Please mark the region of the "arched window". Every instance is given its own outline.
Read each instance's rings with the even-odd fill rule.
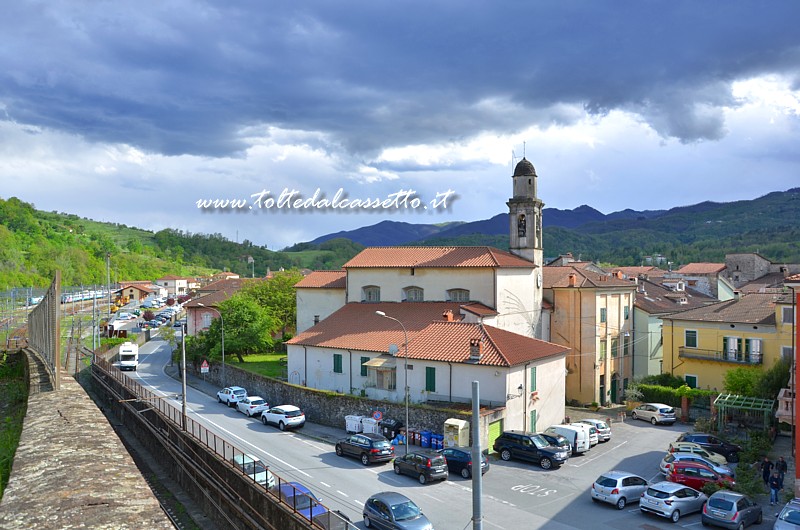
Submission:
[[[470,300],[470,291],[465,289],[455,288],[457,289],[451,289],[447,291],[448,297],[448,301],[461,302],[466,302]]]
[[[362,302],[380,302],[380,287],[376,286],[366,286],[362,288]]]
[[[526,218],[524,214],[522,214],[518,216],[518,236],[521,237],[526,237]]]
[[[411,286],[403,289],[403,301],[415,302],[419,302],[424,301],[424,293],[423,289],[415,286]]]

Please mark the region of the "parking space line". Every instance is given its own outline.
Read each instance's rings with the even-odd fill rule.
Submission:
[[[606,452],[601,453],[603,454],[599,454],[593,457],[587,458],[582,458],[581,463],[577,464],[572,464],[568,463],[567,465],[571,467],[575,467],[577,468],[581,467],[586,464],[605,456]],[[619,448],[628,443],[627,440],[615,446],[608,450],[613,451]]]

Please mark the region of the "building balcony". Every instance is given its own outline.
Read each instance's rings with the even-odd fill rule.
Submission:
[[[742,365],[761,365],[763,361],[763,355],[760,353],[726,352],[718,350],[707,350],[695,348],[679,347],[679,357],[681,358],[705,360]]]

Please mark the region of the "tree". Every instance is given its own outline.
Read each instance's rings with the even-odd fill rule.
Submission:
[[[780,359],[770,368],[763,373],[760,377],[755,388],[756,396],[765,399],[776,399],[781,389],[788,387],[790,376],[791,362],[787,359]]]
[[[244,362],[245,355],[271,351],[273,344],[272,336],[279,328],[275,320],[267,309],[241,293],[237,293],[227,300],[221,303],[219,309],[224,319],[225,353],[236,355],[240,362]],[[221,319],[214,319],[204,337],[210,357],[221,358],[222,324]]]
[[[727,393],[750,397],[756,397],[756,391],[761,375],[757,369],[743,367],[740,367],[727,371],[724,378],[724,388]]]
[[[289,270],[275,273],[272,278],[264,281],[249,282],[240,290],[241,294],[255,301],[268,310],[280,330],[284,333],[294,328],[296,321],[296,298],[294,285],[302,279],[303,275],[297,270]]]

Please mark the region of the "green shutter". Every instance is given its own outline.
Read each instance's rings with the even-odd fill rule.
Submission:
[[[334,354],[333,361],[334,359],[334,373],[342,373],[342,355],[340,354]]]
[[[535,366],[531,368],[530,373],[530,387],[529,391],[533,392],[537,390],[536,379],[537,372],[537,368]]]
[[[361,357],[361,372],[360,372],[362,377],[366,377],[368,374],[368,370],[367,366],[364,365],[364,363],[368,362],[370,358],[368,357]]]
[[[601,308],[600,311],[600,321],[601,323],[605,323],[607,319],[606,308]]]
[[[537,414],[536,410],[532,410],[530,413],[530,421],[528,431],[532,432],[536,432],[537,430],[536,421],[537,423]]]
[[[626,306],[624,308],[624,319],[627,320],[629,319],[629,308],[630,307]]]
[[[425,390],[431,392],[435,392],[436,388],[435,384],[436,382],[435,371],[435,367],[426,367],[426,386]]]

